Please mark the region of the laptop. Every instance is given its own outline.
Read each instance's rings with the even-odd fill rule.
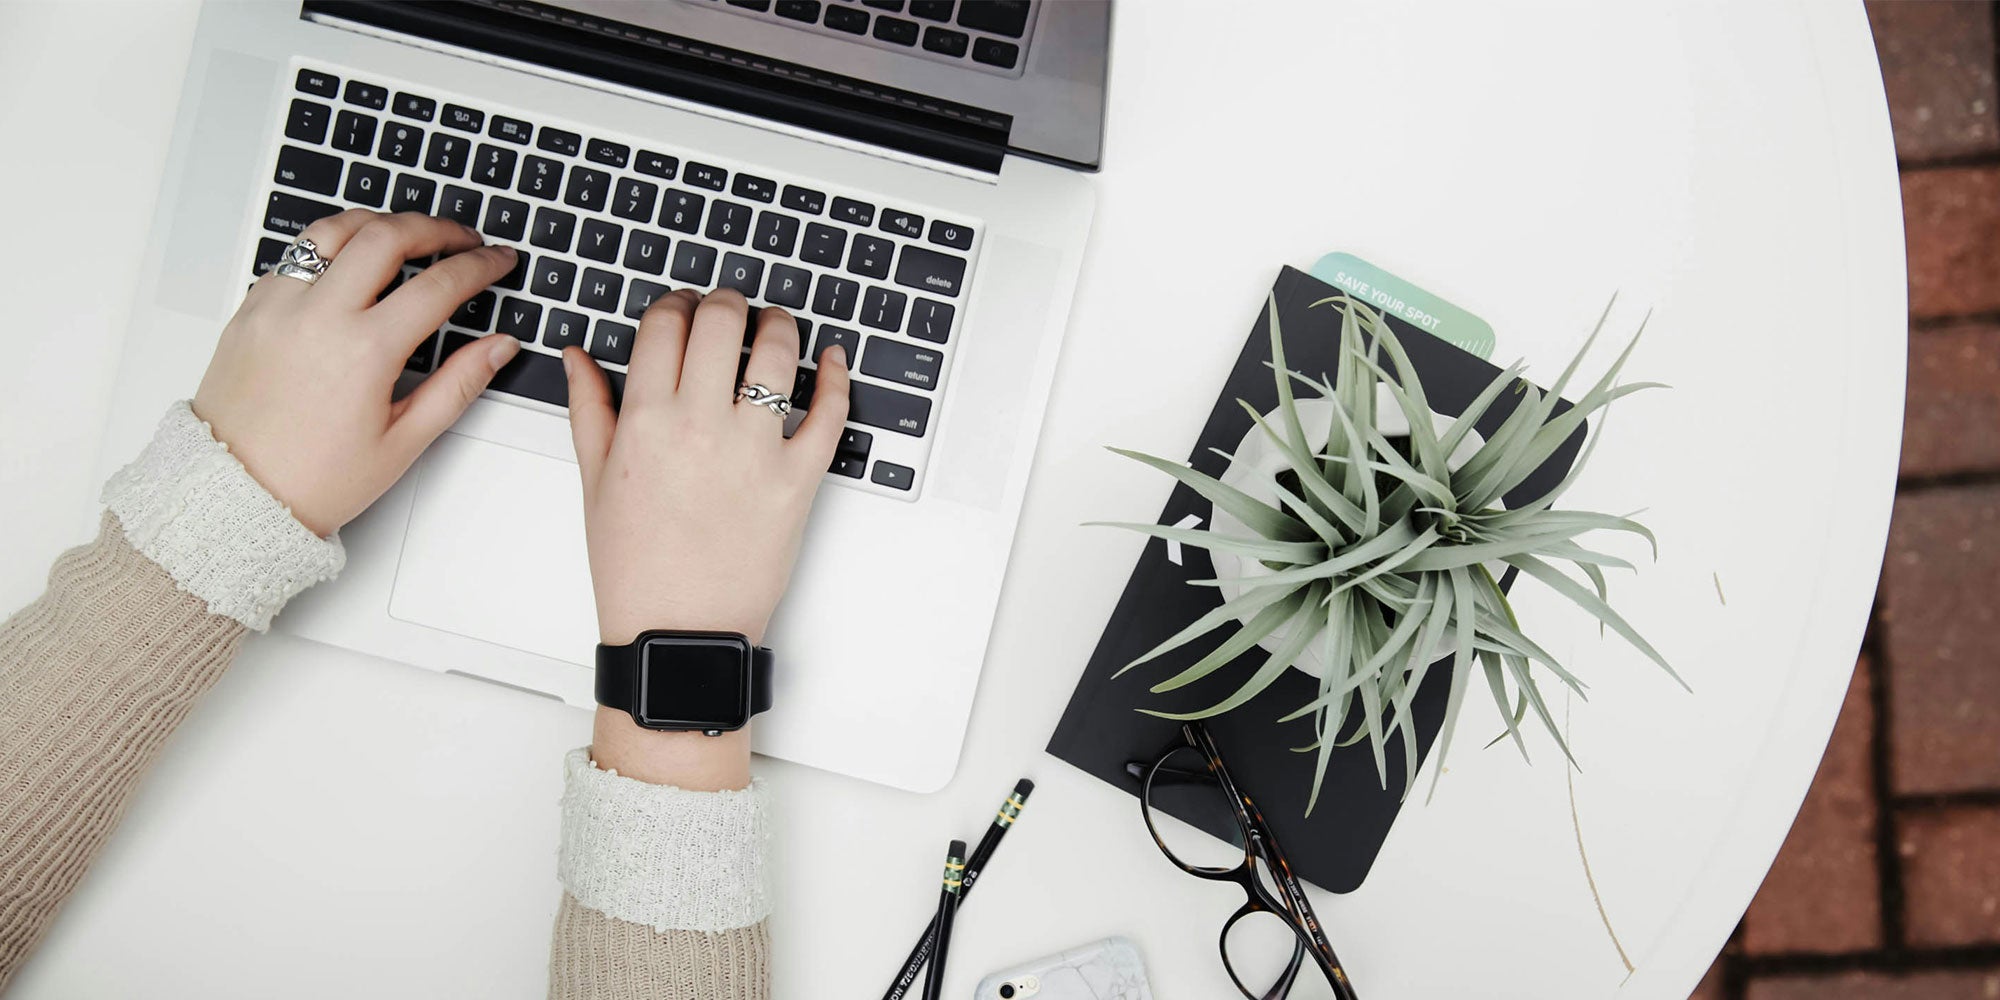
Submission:
[[[558,352],[582,345],[621,383],[639,313],[667,289],[736,287],[756,306],[782,306],[797,318],[806,355],[794,398],[809,411],[812,365],[827,344],[843,344],[855,366],[850,423],[813,513],[791,588],[766,637],[779,656],[774,709],[754,730],[758,752],[916,792],[942,788],[956,768],[1095,205],[1090,176],[1100,159],[1110,13],[1108,0],[624,0],[211,3],[201,12],[102,457],[107,472],[140,448],[167,402],[192,393],[224,323],[252,282],[305,224],[348,206],[448,215],[520,250],[522,265],[464,307],[408,361],[407,380],[419,380],[457,345],[498,330],[521,338],[525,350],[395,489],[344,531],[348,570],[293,602],[276,627],[306,638],[591,708],[595,616]]]

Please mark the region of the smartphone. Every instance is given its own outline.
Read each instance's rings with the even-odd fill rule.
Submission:
[[[986,977],[976,989],[975,1000],[1152,1000],[1144,965],[1135,946],[1126,938],[1114,937],[1072,949]]]

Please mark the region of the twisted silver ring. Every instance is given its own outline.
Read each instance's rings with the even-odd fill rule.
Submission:
[[[765,406],[782,418],[788,416],[792,407],[792,402],[789,396],[774,392],[761,384],[739,383],[735,396],[736,401]]]
[[[292,242],[275,268],[276,273],[300,280],[309,285],[313,284],[323,275],[330,261],[321,255],[315,243],[301,235]]]

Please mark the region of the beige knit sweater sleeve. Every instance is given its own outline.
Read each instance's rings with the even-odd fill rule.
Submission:
[[[339,541],[315,539],[259,487],[182,403],[177,405],[146,452],[106,487],[107,510],[95,541],[64,554],[52,568],[44,595],[0,625],[0,993],[5,991],[115,828],[134,789],[190,708],[222,676],[247,631],[261,630],[290,596],[341,568]],[[764,813],[761,788],[732,793],[698,793],[648,786],[594,768],[580,750],[571,754],[563,817],[563,897],[552,939],[548,995],[565,1000],[668,997],[761,1000],[768,995],[768,903],[763,885]]]

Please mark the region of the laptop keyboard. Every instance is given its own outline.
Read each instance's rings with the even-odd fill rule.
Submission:
[[[567,403],[560,354],[565,346],[582,346],[605,368],[620,395],[638,319],[651,302],[674,288],[735,288],[753,304],[744,354],[760,306],[780,305],[797,318],[803,357],[792,393],[796,410],[810,410],[815,362],[826,346],[842,344],[853,370],[849,426],[828,475],[872,492],[912,499],[921,485],[978,241],[975,225],[920,206],[859,191],[841,191],[789,172],[736,163],[672,145],[594,130],[380,77],[359,79],[330,68],[296,67],[295,90],[285,103],[252,274],[274,267],[290,239],[312,222],[348,207],[428,213],[454,219],[520,251],[515,270],[468,302],[407,363],[412,371],[429,372],[452,351],[496,330],[519,337],[525,349],[497,375],[490,390],[560,407]],[[412,261],[389,290],[422,269]]]
[[[1037,5],[1035,0],[862,0],[859,4],[801,0],[682,0],[687,3],[718,8],[880,48],[1008,76],[1020,76]]]

